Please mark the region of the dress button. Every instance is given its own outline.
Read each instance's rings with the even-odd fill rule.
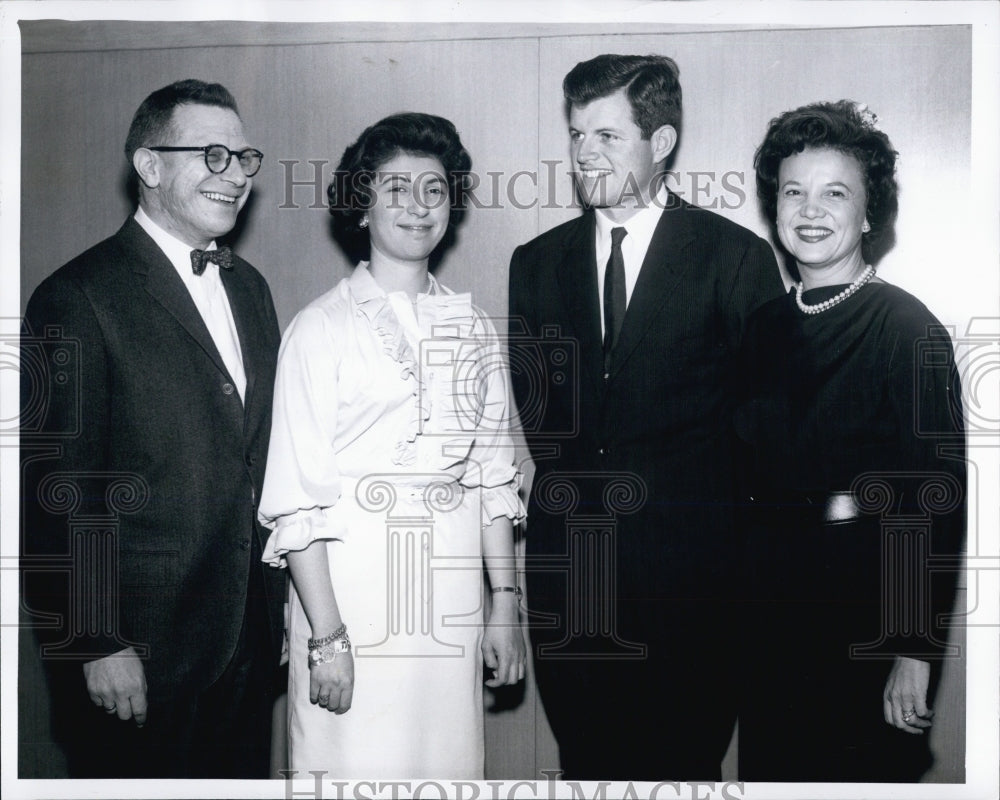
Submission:
[[[235,388],[231,383],[227,383],[223,384],[222,389],[223,393],[227,395],[231,395],[235,392]]]
[[[603,448],[599,448],[598,453],[601,455],[606,455],[607,453],[607,448],[601,447]]]
[[[603,378],[605,381],[609,380],[610,374],[611,373],[606,372],[605,374],[604,372]]]
[[[250,549],[250,545],[251,543],[249,539],[245,539],[240,541],[240,548],[245,551]]]

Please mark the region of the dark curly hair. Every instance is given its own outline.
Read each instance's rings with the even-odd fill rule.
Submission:
[[[855,102],[846,100],[810,104],[784,113],[770,122],[765,138],[755,154],[754,162],[758,198],[772,227],[776,224],[779,168],[783,160],[808,148],[832,149],[854,158],[860,166],[865,186],[867,203],[866,214],[871,230],[862,236],[862,250],[866,261],[875,262],[884,254],[883,246],[889,238],[898,210],[898,188],[895,176],[897,154],[886,134],[874,127],[873,115],[862,113]]]
[[[365,130],[356,141],[345,150],[327,190],[329,208],[338,236],[354,241],[352,249],[363,250],[358,239],[367,242],[367,232],[358,225],[375,200],[371,184],[375,173],[385,164],[401,153],[437,158],[441,163],[447,177],[451,209],[450,222],[452,226],[461,221],[465,211],[465,197],[469,183],[471,160],[453,123],[439,116],[415,112],[404,112],[386,117]]]
[[[649,139],[655,130],[669,123],[679,132],[682,118],[682,95],[677,64],[669,57],[657,55],[638,56],[632,55],[604,54],[576,65],[563,79],[563,93],[568,107],[584,106],[596,99],[605,97],[624,89],[632,109],[633,122],[640,128],[643,138]]]

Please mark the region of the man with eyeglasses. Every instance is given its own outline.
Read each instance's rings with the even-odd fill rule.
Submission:
[[[43,641],[42,656],[50,670],[55,731],[65,747],[70,777],[268,778],[271,716],[280,652],[284,577],[260,563],[265,532],[255,522],[269,436],[273,380],[280,333],[268,285],[252,266],[216,243],[233,229],[264,156],[247,142],[235,100],[223,86],[185,79],[150,94],[135,113],[124,149],[138,182],[139,207],[118,232],[61,268],[40,285],[29,302],[25,319],[28,333],[60,335],[78,355],[80,393],[47,391],[45,420],[36,433],[77,431],[57,438],[51,453],[24,461],[24,553],[72,560],[72,569],[24,577],[25,600],[32,611],[56,613],[62,625]],[[114,532],[95,553],[87,548],[57,492],[67,480],[79,488],[73,520],[90,515],[96,528]],[[37,389],[29,370],[22,370],[23,405]],[[29,339],[21,359],[31,358]]]

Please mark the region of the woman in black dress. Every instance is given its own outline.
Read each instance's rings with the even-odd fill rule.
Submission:
[[[965,491],[964,440],[959,384],[950,337],[919,300],[878,278],[873,266],[896,215],[895,153],[887,136],[875,127],[873,115],[849,101],[816,104],[790,111],[773,120],[755,159],[759,197],[791,261],[788,267],[798,281],[790,292],[758,309],[748,327],[736,390],[741,396],[734,424],[742,452],[747,533],[746,678],[739,736],[740,779],[766,781],[916,781],[932,763],[926,735],[932,723],[932,667],[951,654],[942,620],[951,609],[963,535]]]

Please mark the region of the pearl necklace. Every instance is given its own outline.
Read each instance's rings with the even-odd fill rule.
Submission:
[[[875,269],[870,265],[866,265],[865,271],[849,286],[836,295],[816,305],[809,305],[803,302],[802,298],[804,287],[801,281],[795,284],[796,296],[796,302],[800,310],[805,314],[814,315],[821,313],[839,304],[854,294],[875,276]]]

